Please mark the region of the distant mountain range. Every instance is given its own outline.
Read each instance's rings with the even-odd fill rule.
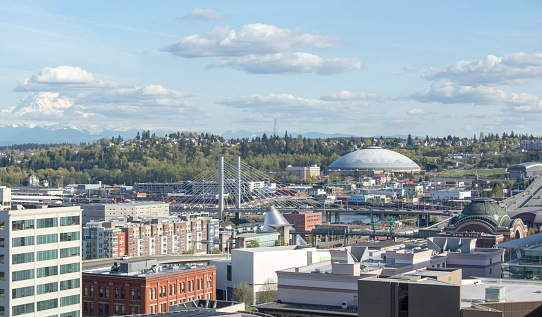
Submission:
[[[120,136],[126,140],[135,137],[137,133],[145,129],[119,130],[105,130],[99,133],[92,133],[87,131],[69,127],[58,128],[46,127],[26,127],[5,125],[0,127],[0,146],[29,143],[51,144],[62,143],[79,144],[83,142],[91,142],[104,137],[110,138]],[[227,131],[220,135],[226,139],[249,138],[261,137],[264,133],[270,136],[274,133],[270,131],[264,131],[254,132],[243,130],[238,131]],[[330,134],[315,132],[308,132],[300,134],[305,138],[317,139],[336,138],[350,138],[351,135],[338,133]],[[176,131],[162,130],[155,130],[150,133],[155,133],[159,136],[163,136]],[[406,139],[407,135],[394,135],[393,137]],[[291,132],[292,137],[297,137],[299,133]],[[283,132],[277,135],[283,136]],[[369,139],[374,137],[365,137]],[[381,136],[373,136],[377,138]],[[353,136],[357,138],[360,136]]]

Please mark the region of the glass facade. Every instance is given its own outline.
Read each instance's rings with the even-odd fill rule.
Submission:
[[[503,278],[516,279],[538,280],[542,280],[542,249],[539,247],[535,247],[533,248],[527,248],[522,250],[522,257],[517,261],[516,261],[502,265]]]

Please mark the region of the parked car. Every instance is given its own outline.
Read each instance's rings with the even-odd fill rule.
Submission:
[[[127,255],[124,255],[119,259],[123,260],[127,260],[131,259],[131,257]]]

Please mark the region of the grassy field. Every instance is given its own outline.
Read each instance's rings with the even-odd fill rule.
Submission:
[[[482,178],[500,178],[507,173],[506,172],[505,170],[491,170],[479,169],[477,170],[468,170],[456,172],[453,172],[448,174],[442,175],[445,177],[463,177],[466,175],[470,176],[471,175],[477,175]]]

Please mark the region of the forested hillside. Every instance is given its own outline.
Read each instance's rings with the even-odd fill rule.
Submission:
[[[174,133],[164,137],[159,137],[146,130],[131,140],[124,141],[121,137],[103,138],[91,144],[70,145],[66,144],[49,145],[27,144],[0,148],[0,185],[24,185],[30,175],[35,174],[40,180],[48,180],[52,186],[101,181],[108,184],[132,184],[136,182],[173,182],[193,179],[197,174],[215,164],[219,156],[225,156],[226,160],[232,160],[236,156],[240,156],[249,165],[262,171],[277,172],[276,176],[280,178],[287,165],[302,166],[317,164],[326,172],[329,165],[341,156],[357,148],[372,145],[377,145],[397,151],[413,159],[425,170],[442,170],[456,164],[448,158],[448,154],[464,152],[469,153],[477,152],[486,153],[483,157],[464,161],[473,167],[496,168],[503,168],[516,163],[542,160],[542,152],[516,152],[520,139],[533,139],[526,135],[490,134],[481,138],[459,138],[450,136],[443,138],[380,138],[307,139],[300,136],[293,138],[286,133],[282,136],[264,136],[251,139],[236,139],[226,140],[219,136],[186,132]]]

